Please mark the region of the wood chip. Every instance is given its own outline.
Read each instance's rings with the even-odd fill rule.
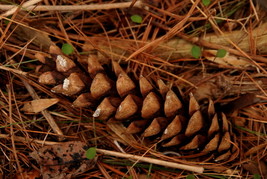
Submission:
[[[24,104],[23,108],[21,110],[28,113],[37,113],[42,111],[59,102],[59,99],[57,98],[53,98],[49,99],[39,99],[33,100]]]

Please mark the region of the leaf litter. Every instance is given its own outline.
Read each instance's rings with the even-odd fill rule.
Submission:
[[[35,159],[40,166],[41,172],[44,179],[69,179],[87,171],[88,170],[94,168],[96,160],[96,157],[89,160],[86,156],[86,152],[89,147],[84,142],[72,141],[70,142],[62,142],[62,143],[49,146],[45,146],[31,153],[30,152],[30,156]]]
[[[154,78],[160,77],[172,85],[177,85],[185,96],[192,92],[202,100],[208,98],[216,99],[215,104],[225,104],[232,101],[234,111],[228,122],[233,125],[242,122],[242,128],[234,128],[241,149],[241,154],[237,161],[217,163],[206,163],[206,168],[219,175],[241,178],[249,178],[260,175],[265,177],[266,157],[266,104],[264,100],[257,101],[259,97],[266,100],[267,83],[266,78],[266,30],[267,23],[263,21],[265,13],[251,2],[245,1],[233,1],[225,0],[209,4],[205,1],[206,6],[202,6],[200,1],[195,1],[200,5],[188,14],[192,1],[142,1],[141,7],[145,5],[146,10],[135,7],[124,11],[123,9],[83,11],[67,13],[59,11],[57,14],[51,11],[42,12],[14,11],[11,19],[7,18],[9,23],[3,24],[1,39],[1,52],[0,77],[6,80],[0,80],[1,87],[0,110],[0,124],[6,127],[0,131],[1,151],[5,154],[0,157],[5,165],[1,165],[0,175],[11,178],[15,175],[20,176],[26,174],[24,168],[37,168],[34,163],[29,163],[27,156],[30,150],[37,152],[40,144],[48,144],[60,139],[51,135],[50,126],[47,122],[36,122],[29,125],[24,121],[33,121],[42,114],[29,114],[31,107],[26,108],[26,113],[21,114],[21,109],[14,106],[29,101],[28,96],[22,88],[21,80],[26,78],[30,85],[37,89],[37,93],[47,96],[42,99],[49,99],[59,97],[37,83],[38,70],[30,71],[36,66],[36,62],[30,63],[23,63],[36,58],[36,53],[40,53],[45,56],[51,43],[56,43],[58,47],[65,43],[72,44],[78,51],[89,43],[90,49],[80,54],[76,53],[72,54],[78,56],[78,62],[83,61],[84,54],[95,53],[101,57],[101,63],[107,62],[107,57],[118,60],[123,64],[128,66],[135,75],[141,71],[147,72]],[[117,151],[113,141],[120,141],[123,148],[125,144],[119,136],[126,135],[118,129],[114,135],[106,125],[98,121],[92,122],[90,117],[93,113],[88,109],[79,108],[74,109],[66,102],[68,97],[53,107],[55,120],[66,135],[71,136],[70,141],[73,137],[94,140],[102,147]],[[137,178],[144,173],[149,173],[151,177],[163,176],[167,177],[182,176],[192,176],[188,173],[163,172],[161,169],[149,171],[141,167],[125,167],[121,164],[105,164],[101,162],[97,163],[100,170],[95,169],[82,173],[87,177],[108,178],[122,176],[128,169],[131,176]],[[128,145],[125,149],[126,153],[141,154],[179,163],[182,162],[191,164],[190,160],[174,156],[169,157],[153,149],[145,148],[141,139],[136,143],[134,136],[123,137]],[[201,47],[204,53],[200,59],[192,59],[190,50],[195,45]],[[177,32],[174,38],[152,42],[167,33],[171,36],[170,30]],[[198,90],[188,87],[178,78],[172,79],[170,75],[180,77],[195,85]],[[142,24],[131,22],[131,16],[139,13],[142,19]],[[216,51],[224,48],[229,54],[221,58],[216,57]],[[14,61],[21,66],[23,70],[7,68]],[[69,171],[68,167],[58,167],[60,162],[52,160],[50,163],[54,164],[63,171]],[[174,26],[184,19],[186,14],[189,20],[181,26]],[[45,155],[43,150],[40,154],[49,161],[55,154]],[[59,75],[52,73],[47,75],[44,81],[49,82],[50,77]],[[135,59],[124,62],[135,51]],[[242,167],[245,162],[252,163],[253,167]],[[252,93],[258,96],[241,96],[248,92]],[[66,8],[52,1],[56,8]],[[66,2],[74,7],[78,1]],[[71,83],[65,83],[65,88],[72,88]],[[197,178],[207,178],[207,176],[196,174]],[[54,152],[58,151],[47,146],[47,150]],[[205,51],[212,51],[211,55],[205,56]],[[54,83],[62,80],[60,75]],[[44,0],[42,6],[50,3]],[[39,159],[40,166],[45,162]],[[46,110],[50,105],[41,107]],[[141,49],[145,44],[152,44]],[[58,90],[64,91],[63,85]],[[240,95],[241,101],[235,100]],[[45,165],[46,169],[54,166]],[[116,157],[110,159],[115,163]],[[69,148],[62,143],[64,149]],[[70,161],[64,157],[64,162]],[[91,98],[88,94],[84,98]],[[89,102],[83,106],[90,106]],[[46,135],[37,135],[44,132]],[[218,35],[222,30],[223,34]],[[72,174],[78,171],[71,171]]]

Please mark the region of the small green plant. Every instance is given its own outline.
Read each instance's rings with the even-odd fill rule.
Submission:
[[[63,44],[61,49],[64,54],[69,55],[73,53],[74,51],[74,49],[72,45],[67,43],[65,43]]]
[[[4,24],[8,25],[8,24],[10,21],[6,19],[4,19]]]
[[[219,49],[216,54],[216,57],[222,58],[226,56],[227,52],[225,49]]]
[[[203,5],[206,6],[210,5],[211,1],[209,0],[202,0]]]
[[[12,16],[9,16],[4,19],[4,24],[8,25],[10,22],[11,21],[7,20],[12,18]]]
[[[132,22],[139,23],[139,24],[142,23],[142,19],[143,20],[141,16],[139,15],[132,15],[131,18]]]
[[[253,177],[253,179],[261,179],[261,178],[260,174],[254,174]]]
[[[201,54],[201,48],[198,46],[194,45],[191,49],[191,55],[195,58],[197,59],[200,58]]]
[[[195,179],[195,176],[191,174],[189,175],[188,176],[187,174],[186,179]]]
[[[93,159],[96,155],[96,147],[90,147],[86,152],[86,158],[89,159]]]

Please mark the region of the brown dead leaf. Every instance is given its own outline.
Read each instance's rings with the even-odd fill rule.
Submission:
[[[243,95],[242,95],[236,99],[230,102],[223,106],[223,111],[228,114],[234,112],[236,110],[242,109],[243,108],[254,104],[258,102],[260,102],[261,99],[257,97],[254,93],[248,93]]]
[[[21,110],[26,112],[29,113],[37,113],[42,111],[55,104],[59,102],[59,99],[57,98],[53,98],[49,99],[41,99],[33,100],[24,104],[23,108]]]
[[[40,172],[34,169],[29,171],[25,170],[23,173],[19,173],[14,177],[17,179],[36,179],[40,177]]]
[[[88,160],[86,157],[86,151],[89,147],[84,142],[74,141],[62,143],[50,146],[46,146],[42,148],[37,151],[30,153],[30,156],[35,159],[40,166],[41,172],[43,179],[68,179],[76,176],[94,167],[96,159]]]
[[[250,161],[249,162],[242,164],[243,168],[248,171],[252,174],[260,174],[260,172],[258,168],[258,164],[256,162]]]

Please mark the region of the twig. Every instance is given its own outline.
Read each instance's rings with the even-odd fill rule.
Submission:
[[[60,5],[56,6],[46,5],[41,5],[37,6],[33,5],[27,6],[28,7],[22,6],[23,7],[19,10],[38,11],[68,11],[87,10],[104,10],[122,8],[129,8],[132,3],[133,2],[125,2],[123,3],[118,3],[100,4],[82,5]],[[0,10],[9,10],[8,12],[14,9],[17,10],[18,7],[19,9],[19,6],[11,5],[0,5]],[[134,7],[140,7],[142,6],[142,2],[141,1],[137,1],[134,5]],[[6,16],[7,11],[6,13],[1,16]]]
[[[199,173],[203,173],[204,171],[204,167],[197,166],[193,166],[171,162],[151,158],[128,154],[118,152],[110,151],[102,149],[96,149],[98,153],[100,153],[106,155],[110,155],[112,156],[125,158],[132,159],[144,162],[160,165],[167,167],[176,168]]]
[[[4,70],[7,71],[20,75],[24,76],[28,75],[28,73],[20,70],[7,67],[3,66],[0,66],[0,70]]]
[[[42,1],[43,0],[30,0],[28,1],[23,4],[19,6],[15,6],[11,5],[7,12],[4,13],[0,15],[0,19],[1,21],[2,17],[6,17],[11,15],[16,12],[19,8],[26,8],[31,6],[31,7],[35,7],[37,6],[33,6],[35,4]]]
[[[34,139],[27,138],[14,135],[14,140],[20,142],[24,143],[27,142],[29,143],[34,142],[38,144],[47,145],[54,145],[59,144],[59,142],[47,141],[42,140]],[[0,134],[0,139],[10,139],[11,136],[7,134]]]

